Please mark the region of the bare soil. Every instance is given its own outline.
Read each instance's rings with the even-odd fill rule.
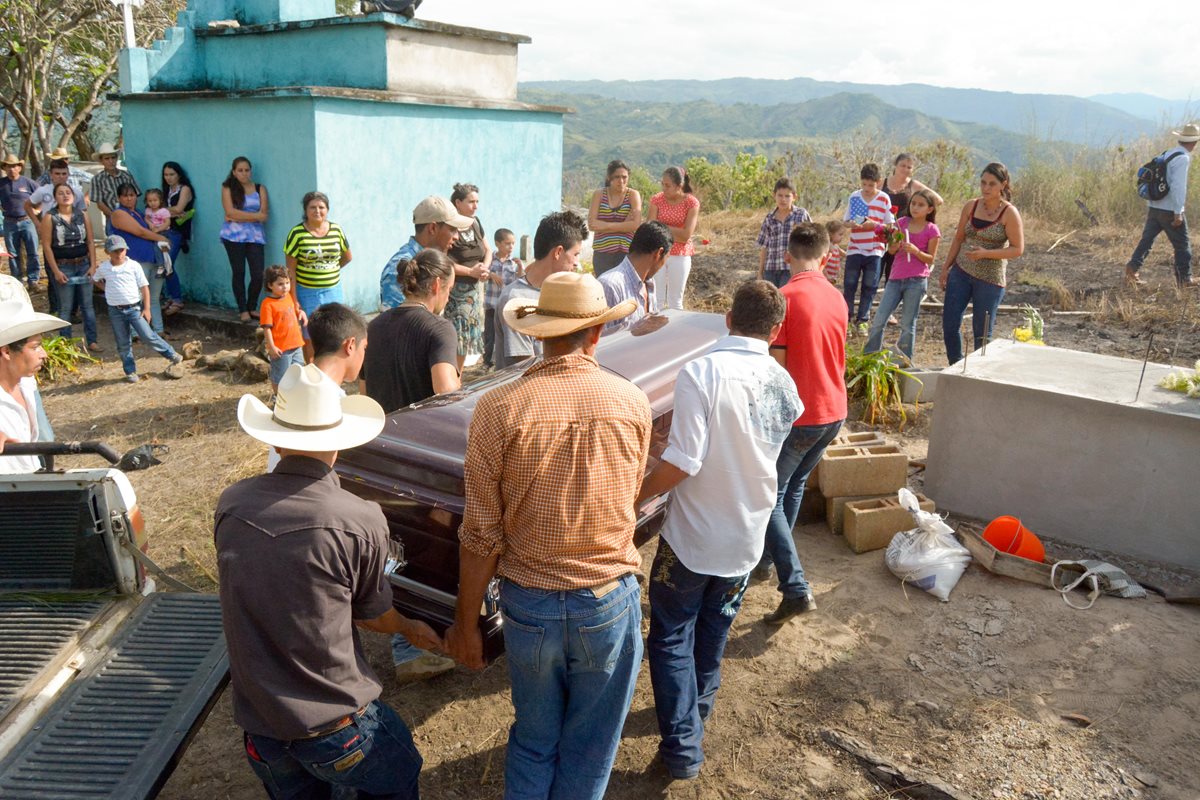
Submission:
[[[857,760],[823,740],[823,730],[845,731],[891,761],[935,775],[967,798],[1197,798],[1200,788],[1200,611],[1150,600],[1101,599],[1088,612],[1069,609],[1055,593],[970,567],[947,603],[902,585],[883,567],[882,552],[855,555],[820,522],[798,526],[797,542],[820,609],[777,630],[759,622],[779,600],[772,584],[752,585],[732,630],[716,709],[707,729],[705,768],[697,781],[672,784],[655,760],[657,733],[648,674],[641,675],[608,792],[610,798],[876,798],[909,796],[880,787]],[[120,449],[155,440],[172,448],[163,465],[130,475],[149,523],[152,556],[178,577],[205,591],[216,589],[210,514],[223,487],[264,467],[264,450],[239,431],[235,417],[236,399],[247,391],[266,398],[270,387],[189,366],[178,382],[154,376],[166,362],[146,349],[138,363],[145,379],[136,386],[124,383],[104,316],[100,320],[105,360],[42,390],[59,439],[102,438]],[[1200,358],[1195,295],[1179,295],[1170,284],[1169,252],[1158,250],[1143,272],[1152,285],[1134,292],[1120,286],[1121,266],[1137,232],[1079,232],[1047,254],[1048,246],[1066,232],[1031,229],[1028,254],[1014,265],[1008,301],[1095,311],[1091,316],[1047,317],[1047,342],[1054,345],[1141,358],[1154,332],[1152,359],[1182,364]],[[366,635],[369,658],[384,682],[384,698],[408,720],[425,760],[423,795],[432,798],[500,798],[503,791],[504,746],[512,714],[504,659],[478,674],[461,669],[424,684],[396,687],[384,637]],[[161,794],[171,800],[261,797],[263,792],[245,764],[226,692]],[[712,243],[695,258],[688,304],[717,309],[758,263],[752,243],[761,216],[725,214],[704,219],[701,234]],[[206,352],[251,345],[253,341],[170,319],[172,342],[202,341]],[[1196,586],[1197,576],[1166,566],[1110,558],[1159,585]],[[939,318],[923,314],[917,362],[943,364]],[[897,438],[913,458],[925,457],[930,406],[926,404]],[[1050,543],[1051,554],[1071,556],[1077,551]],[[1003,317],[997,335],[1016,325],[1017,317]]]

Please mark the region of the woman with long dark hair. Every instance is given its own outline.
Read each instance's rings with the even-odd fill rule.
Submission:
[[[87,348],[94,352],[100,350],[93,302],[92,278],[97,268],[91,222],[85,212],[76,207],[74,190],[67,182],[54,187],[55,207],[43,215],[39,226],[45,261],[50,282],[49,291],[57,293],[58,301],[57,314],[67,323],[61,333],[69,337],[71,333],[70,321],[75,310],[79,308],[83,322]]]
[[[168,316],[176,313],[183,308],[182,288],[178,273],[180,252],[188,253],[194,210],[194,190],[187,172],[177,161],[166,161],[162,167],[161,188],[170,217],[170,226],[164,233],[170,243],[169,255],[173,266],[171,273],[167,276],[164,287],[167,303],[163,313]]]
[[[663,171],[661,183],[663,189],[650,199],[647,221],[659,221],[667,225],[672,235],[673,244],[664,267],[656,280],[656,294],[660,309],[683,309],[684,290],[691,267],[691,259],[695,251],[692,239],[697,226],[700,203],[694,194],[686,170],[677,166],[672,166]]]
[[[628,253],[633,234],[641,223],[642,199],[638,191],[629,187],[630,170],[622,160],[613,160],[607,166],[605,184],[603,188],[594,192],[589,211],[588,226],[594,232],[593,247],[593,274],[597,278],[606,271],[620,265]]]
[[[230,173],[222,184],[222,202],[225,220],[220,232],[220,237],[227,253],[232,272],[232,287],[241,320],[245,323],[258,316],[258,305],[262,288],[265,253],[265,233],[263,223],[267,220],[269,212],[267,189],[253,181],[251,161],[242,155],[233,160]],[[249,292],[247,292],[245,274],[249,266]]]
[[[916,191],[928,191],[935,200],[935,210],[943,204],[944,200],[940,195],[918,180],[913,177],[916,159],[911,153],[902,152],[894,158],[892,170],[884,180],[881,189],[889,198],[894,208],[893,215],[897,220],[908,215],[908,203]],[[882,262],[882,272],[885,282],[890,276],[896,253],[885,252]]]
[[[448,251],[448,255],[455,264],[456,277],[444,314],[453,324],[458,334],[458,368],[460,372],[468,355],[483,354],[483,320],[484,316],[483,283],[490,275],[491,251],[482,226],[476,216],[479,200],[479,188],[471,183],[455,184],[450,198],[459,214],[474,220],[471,228],[459,231],[458,238]]]
[[[997,311],[1005,292],[1007,262],[1024,254],[1023,220],[1012,202],[1010,174],[1003,164],[994,161],[983,169],[980,182],[981,196],[965,204],[940,277],[940,284],[944,294],[943,331],[948,362],[953,365],[963,357],[960,333],[961,323],[968,303],[973,304],[973,349],[978,349],[991,334]]]

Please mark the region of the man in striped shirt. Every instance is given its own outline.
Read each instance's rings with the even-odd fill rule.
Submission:
[[[506,796],[602,799],[641,662],[640,590],[634,574],[641,560],[632,540],[636,523],[635,501],[646,467],[652,415],[645,394],[630,382],[601,369],[593,356],[604,324],[633,312],[636,302],[630,299],[610,309],[598,280],[587,274],[555,273],[545,279],[535,305],[525,298],[512,299],[502,311],[510,327],[543,340],[543,359],[518,379],[481,396],[470,425],[465,462],[466,507],[460,532],[460,581],[455,623],[447,632],[447,652],[469,667],[483,667],[479,612],[489,580],[498,573],[515,722],[510,730],[505,774]]]

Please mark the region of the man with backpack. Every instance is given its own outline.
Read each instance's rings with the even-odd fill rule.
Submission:
[[[1138,171],[1138,192],[1148,201],[1148,215],[1141,238],[1125,268],[1126,281],[1139,286],[1145,282],[1139,275],[1139,271],[1159,232],[1165,232],[1174,249],[1176,281],[1180,287],[1196,286],[1197,282],[1191,275],[1191,250],[1186,219],[1184,215],[1190,154],[1200,139],[1200,125],[1189,123],[1171,134],[1177,137],[1178,145],[1158,156]]]

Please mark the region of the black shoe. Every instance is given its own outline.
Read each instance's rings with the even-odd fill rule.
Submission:
[[[784,598],[773,613],[764,617],[763,622],[772,625],[781,625],[798,615],[810,612],[816,609],[816,603],[811,593],[797,598]]]
[[[758,565],[752,570],[751,577],[751,583],[760,583],[769,581],[772,577],[774,569],[772,563],[768,562],[767,563]]]

